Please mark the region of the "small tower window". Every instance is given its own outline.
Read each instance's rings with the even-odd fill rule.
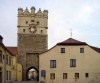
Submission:
[[[43,30],[41,30],[41,35],[43,32]]]
[[[25,32],[25,29],[23,29],[23,32]]]
[[[38,24],[40,24],[38,20],[37,23]]]
[[[28,24],[28,21],[26,21],[26,24]]]
[[[34,20],[31,20],[31,22],[34,22]]]

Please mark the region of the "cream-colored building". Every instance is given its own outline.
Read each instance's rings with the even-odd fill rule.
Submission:
[[[39,76],[39,80],[40,82],[51,83],[100,83],[100,48],[95,47],[91,46],[84,42],[79,41],[72,38],[70,38],[62,42],[58,43],[53,47],[47,51],[39,55],[39,72],[40,72]]]
[[[0,34],[0,83],[7,83],[12,82],[11,74],[12,72],[12,61],[11,63],[12,60],[13,55],[14,56],[6,47],[3,43],[3,38]]]
[[[6,48],[14,55],[12,58],[12,71],[11,75],[12,81],[22,81],[22,65],[18,63],[17,62],[17,47],[13,47],[9,46],[11,47],[7,46]]]
[[[9,83],[15,81],[21,81],[22,79],[22,65],[19,64],[18,65],[16,56],[17,52],[17,47],[6,47],[3,43],[3,38],[0,34],[0,83]]]

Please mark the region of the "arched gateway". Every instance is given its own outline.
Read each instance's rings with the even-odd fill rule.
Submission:
[[[39,69],[39,54],[47,50],[48,46],[48,36],[47,32],[48,26],[48,12],[47,10],[41,11],[41,9],[39,9],[39,10],[36,14],[35,11],[35,7],[31,7],[31,12],[28,12],[30,11],[26,8],[23,12],[23,8],[18,8],[18,27],[17,25],[18,29],[18,50],[17,48],[18,54],[17,59],[18,63],[22,64],[22,78],[23,80],[27,80],[28,78],[27,76],[28,72],[31,67],[35,69],[36,69],[37,73]]]
[[[33,67],[31,67],[27,70],[26,75],[27,80],[34,80],[38,81],[39,79],[39,70],[36,68],[32,66]]]

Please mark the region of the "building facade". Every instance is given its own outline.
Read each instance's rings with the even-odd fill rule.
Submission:
[[[70,38],[62,42],[56,44],[54,47],[47,51],[39,55],[39,72],[40,72],[39,76],[39,80],[40,82],[51,83],[100,83],[100,48],[95,47],[91,46],[84,42],[79,41],[72,38]]]
[[[17,48],[18,54],[17,59],[18,63],[22,64],[22,76],[23,78],[21,79],[26,80],[31,79],[28,76],[28,75],[30,69],[35,69],[38,73],[39,75],[39,59],[38,55],[43,52],[47,50],[48,46],[48,36],[47,32],[48,26],[48,12],[47,10],[41,11],[41,10],[40,8],[36,14],[35,9],[35,7],[31,7],[31,12],[28,12],[30,11],[26,8],[24,11],[22,8],[18,8],[18,27],[17,25],[18,29],[18,50]]]
[[[12,58],[12,71],[11,75],[12,81],[22,81],[22,65],[18,63],[17,62],[17,47],[11,46],[6,46],[6,47],[14,56]]]
[[[0,34],[0,83],[10,83],[14,81],[22,81],[22,65],[17,63],[17,57],[16,59],[17,51],[17,47],[8,47],[3,44],[3,38]]]
[[[12,70],[12,61],[11,63],[12,60],[13,55],[14,56],[6,47],[3,43],[3,38],[4,37],[0,36],[0,83],[7,83],[12,82],[12,76],[11,78]]]

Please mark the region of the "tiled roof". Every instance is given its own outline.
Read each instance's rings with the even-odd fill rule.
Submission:
[[[7,49],[14,55],[18,54],[17,53],[17,47],[12,47],[6,46]]]
[[[70,38],[62,42],[56,44],[59,45],[88,45],[84,42],[82,42],[72,38]]]
[[[95,47],[91,46],[90,45],[91,48],[100,53],[100,48]]]

